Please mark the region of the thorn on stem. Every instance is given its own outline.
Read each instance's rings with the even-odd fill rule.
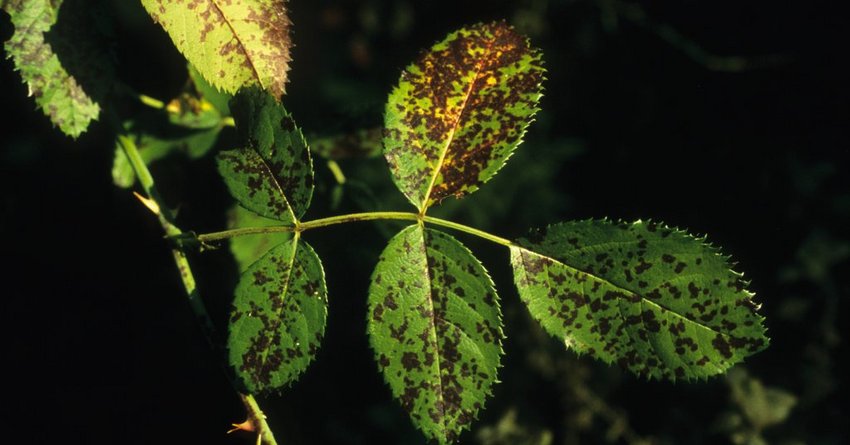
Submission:
[[[256,432],[256,428],[252,420],[250,418],[239,424],[232,424],[232,428],[226,432],[230,434],[236,431]]]
[[[143,196],[137,192],[134,191],[133,193],[135,197],[153,213],[158,216],[160,215],[161,211],[159,205],[153,200],[149,198]]]

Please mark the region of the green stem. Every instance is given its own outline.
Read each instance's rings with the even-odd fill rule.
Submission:
[[[415,221],[418,219],[418,215],[408,212],[368,212],[364,213],[360,213],[341,215],[299,223],[298,227],[300,231],[304,231],[338,224],[363,221],[382,220],[402,220]]]
[[[265,415],[252,395],[240,393],[240,398],[248,413],[249,417],[254,424],[255,429],[258,435],[258,442],[264,443],[267,445],[278,445],[272,431],[267,424]]]
[[[408,212],[367,212],[342,215],[325,218],[299,223],[293,226],[246,227],[198,235],[197,240],[202,243],[218,241],[240,236],[272,233],[291,232],[301,232],[313,229],[335,225],[354,222],[380,220],[393,220],[420,221],[426,223],[445,227],[467,233],[507,247],[514,245],[510,240],[458,223],[430,216],[422,216],[416,213]]]
[[[118,134],[118,141],[130,161],[135,173],[149,200],[153,201],[160,210],[155,212],[166,234],[171,237],[180,237],[183,233],[173,222],[173,216],[166,208],[157,190],[152,176],[141,156],[135,143],[131,138],[123,134]],[[215,350],[217,346],[215,340],[216,336],[214,326],[200,297],[188,259],[183,251],[173,247],[172,252],[181,280],[192,310],[199,323],[209,345]],[[264,415],[252,395],[238,393],[260,439],[267,445],[277,445],[275,438],[265,419]]]
[[[428,216],[423,217],[424,222],[449,228],[471,234],[503,246],[510,247],[514,245],[510,240],[468,226],[439,218]]]
[[[144,94],[139,94],[138,97],[143,104],[156,109],[161,109],[165,108],[166,104],[162,101],[158,99],[148,96]]]
[[[337,183],[341,185],[346,183],[346,178],[339,165],[336,161],[331,159],[327,161],[327,166],[333,175]]]

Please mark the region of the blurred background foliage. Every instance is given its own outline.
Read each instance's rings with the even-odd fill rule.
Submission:
[[[848,139],[847,30],[839,2],[555,0],[422,1],[404,0],[292,1],[288,4],[294,25],[294,63],[284,102],[322,156],[316,155],[317,191],[308,219],[346,212],[411,208],[394,188],[382,157],[371,156],[387,93],[417,53],[456,28],[480,21],[507,19],[542,49],[549,72],[541,112],[517,153],[491,183],[462,201],[448,199],[434,213],[511,238],[548,223],[585,217],[653,218],[703,234],[735,258],[762,302],[773,345],[724,377],[693,383],[648,382],[566,351],[533,323],[512,288],[506,250],[461,235],[489,269],[500,291],[508,338],[500,381],[480,420],[460,440],[466,444],[848,444],[847,343],[847,298],[850,291],[850,190],[847,179]],[[0,231],[4,236],[2,308],[8,391],[0,418],[5,433],[35,443],[252,443],[248,435],[224,435],[229,423],[242,421],[242,408],[192,320],[158,224],[125,188],[130,183],[107,124],[96,124],[76,142],[64,137],[37,111],[9,61],[2,57],[0,76],[4,112],[0,166]],[[309,233],[309,239],[325,262],[330,298],[329,328],[318,358],[298,384],[263,404],[282,444],[416,444],[424,442],[378,376],[365,335],[365,299],[370,273],[385,242],[401,225],[360,223]],[[232,147],[232,129],[220,124],[224,105],[197,108],[185,62],[136,1],[100,0],[112,22],[111,53],[124,88],[160,99],[171,113],[123,99],[111,105],[145,143],[155,176],[185,230],[212,231],[252,218],[235,210],[216,172],[209,152]],[[215,319],[223,326],[238,271],[269,240],[255,239],[192,256],[201,290]],[[7,16],[0,14],[0,38],[5,41],[13,32]]]

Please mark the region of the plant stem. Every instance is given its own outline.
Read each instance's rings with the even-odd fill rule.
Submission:
[[[164,102],[158,99],[148,96],[144,94],[139,94],[138,97],[143,104],[156,109],[162,109],[166,106]]]
[[[265,419],[265,415],[262,411],[254,398],[251,394],[246,394],[240,393],[239,396],[247,410],[249,417],[254,423],[258,437],[258,443],[264,443],[267,445],[276,445],[276,440],[271,430],[268,426]]]
[[[170,237],[176,237],[181,236],[183,232],[173,223],[173,216],[164,204],[156,188],[152,175],[141,157],[134,141],[126,135],[118,134],[118,141],[130,161],[135,173],[149,200],[153,201],[155,212],[166,234]],[[207,342],[213,350],[217,350],[215,329],[197,290],[196,283],[188,259],[183,251],[177,248],[172,248],[172,252],[181,280],[192,310],[201,327]],[[240,397],[261,441],[267,445],[277,445],[275,438],[265,419],[264,415],[252,395],[239,392]]]
[[[464,232],[507,247],[511,247],[515,244],[509,240],[472,227],[439,218],[428,216],[423,217],[424,222],[445,227]]]
[[[352,222],[378,220],[402,220],[415,221],[418,219],[418,215],[408,212],[368,212],[364,213],[360,213],[341,215],[299,223],[298,227],[300,231],[304,231],[339,224]]]
[[[416,213],[408,212],[367,212],[342,215],[303,222],[293,226],[246,227],[198,235],[197,240],[202,243],[218,241],[240,236],[271,233],[292,232],[300,232],[323,227],[352,222],[380,220],[393,220],[422,221],[426,223],[445,227],[464,232],[507,247],[514,245],[510,240],[458,223],[430,216],[422,216]]]

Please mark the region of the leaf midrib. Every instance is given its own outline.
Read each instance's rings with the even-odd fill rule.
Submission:
[[[298,224],[298,219],[296,216],[291,204],[288,199],[277,177],[272,170],[268,162],[257,149],[251,149],[255,153],[260,160],[263,167],[268,173],[273,183],[279,192],[281,197],[286,205],[287,209],[292,217],[292,222]]]
[[[446,424],[444,391],[443,387],[442,360],[440,345],[438,341],[436,324],[437,320],[437,316],[433,301],[433,293],[431,270],[431,262],[428,253],[426,230],[421,224],[416,227],[421,232],[422,240],[422,253],[425,257],[426,263],[425,274],[428,281],[427,300],[430,307],[431,336],[433,342],[436,350],[435,362],[437,366],[438,376],[438,399],[440,410],[440,420],[441,432],[444,439],[448,428]]]
[[[244,54],[251,69],[261,88],[265,90],[266,88],[253,60],[251,55],[250,55],[247,47],[237,33],[235,29],[221,7],[217,4],[216,0],[209,0],[210,4],[214,7],[223,21],[225,23]]]
[[[624,288],[606,279],[572,266],[553,258],[518,246],[517,248],[559,264],[575,272],[583,274],[597,281],[611,286],[617,290],[627,294],[638,296],[643,301],[673,315],[716,334],[731,338],[731,334],[729,334],[719,331],[712,327],[695,320],[693,320],[666,306],[648,299],[640,293]],[[525,262],[523,259],[523,266],[525,269]]]
[[[482,55],[476,64],[475,73],[474,77],[462,101],[458,115],[448,134],[447,141],[442,150],[436,167],[432,176],[427,190],[426,191],[423,202],[421,204],[420,213],[423,215],[429,206],[430,196],[443,167],[445,160],[453,141],[456,132],[464,115],[468,101],[472,95],[473,90],[480,77],[486,62],[487,55],[489,55],[496,40],[495,35],[488,43]]]
[[[292,275],[295,263],[295,259],[297,252],[299,242],[300,234],[296,232],[292,240],[292,253],[289,259],[287,271],[285,279],[283,283],[283,288],[280,293],[282,301],[288,294],[292,279]],[[270,340],[268,348],[263,351],[262,350],[260,364],[258,370],[258,374],[263,375],[266,370],[268,355],[273,346]],[[281,315],[286,306],[283,303],[278,310],[274,311],[274,322],[275,328],[269,331],[275,331],[280,328],[281,322]],[[267,336],[266,331],[262,335]],[[271,338],[273,338],[273,333],[270,334]]]

